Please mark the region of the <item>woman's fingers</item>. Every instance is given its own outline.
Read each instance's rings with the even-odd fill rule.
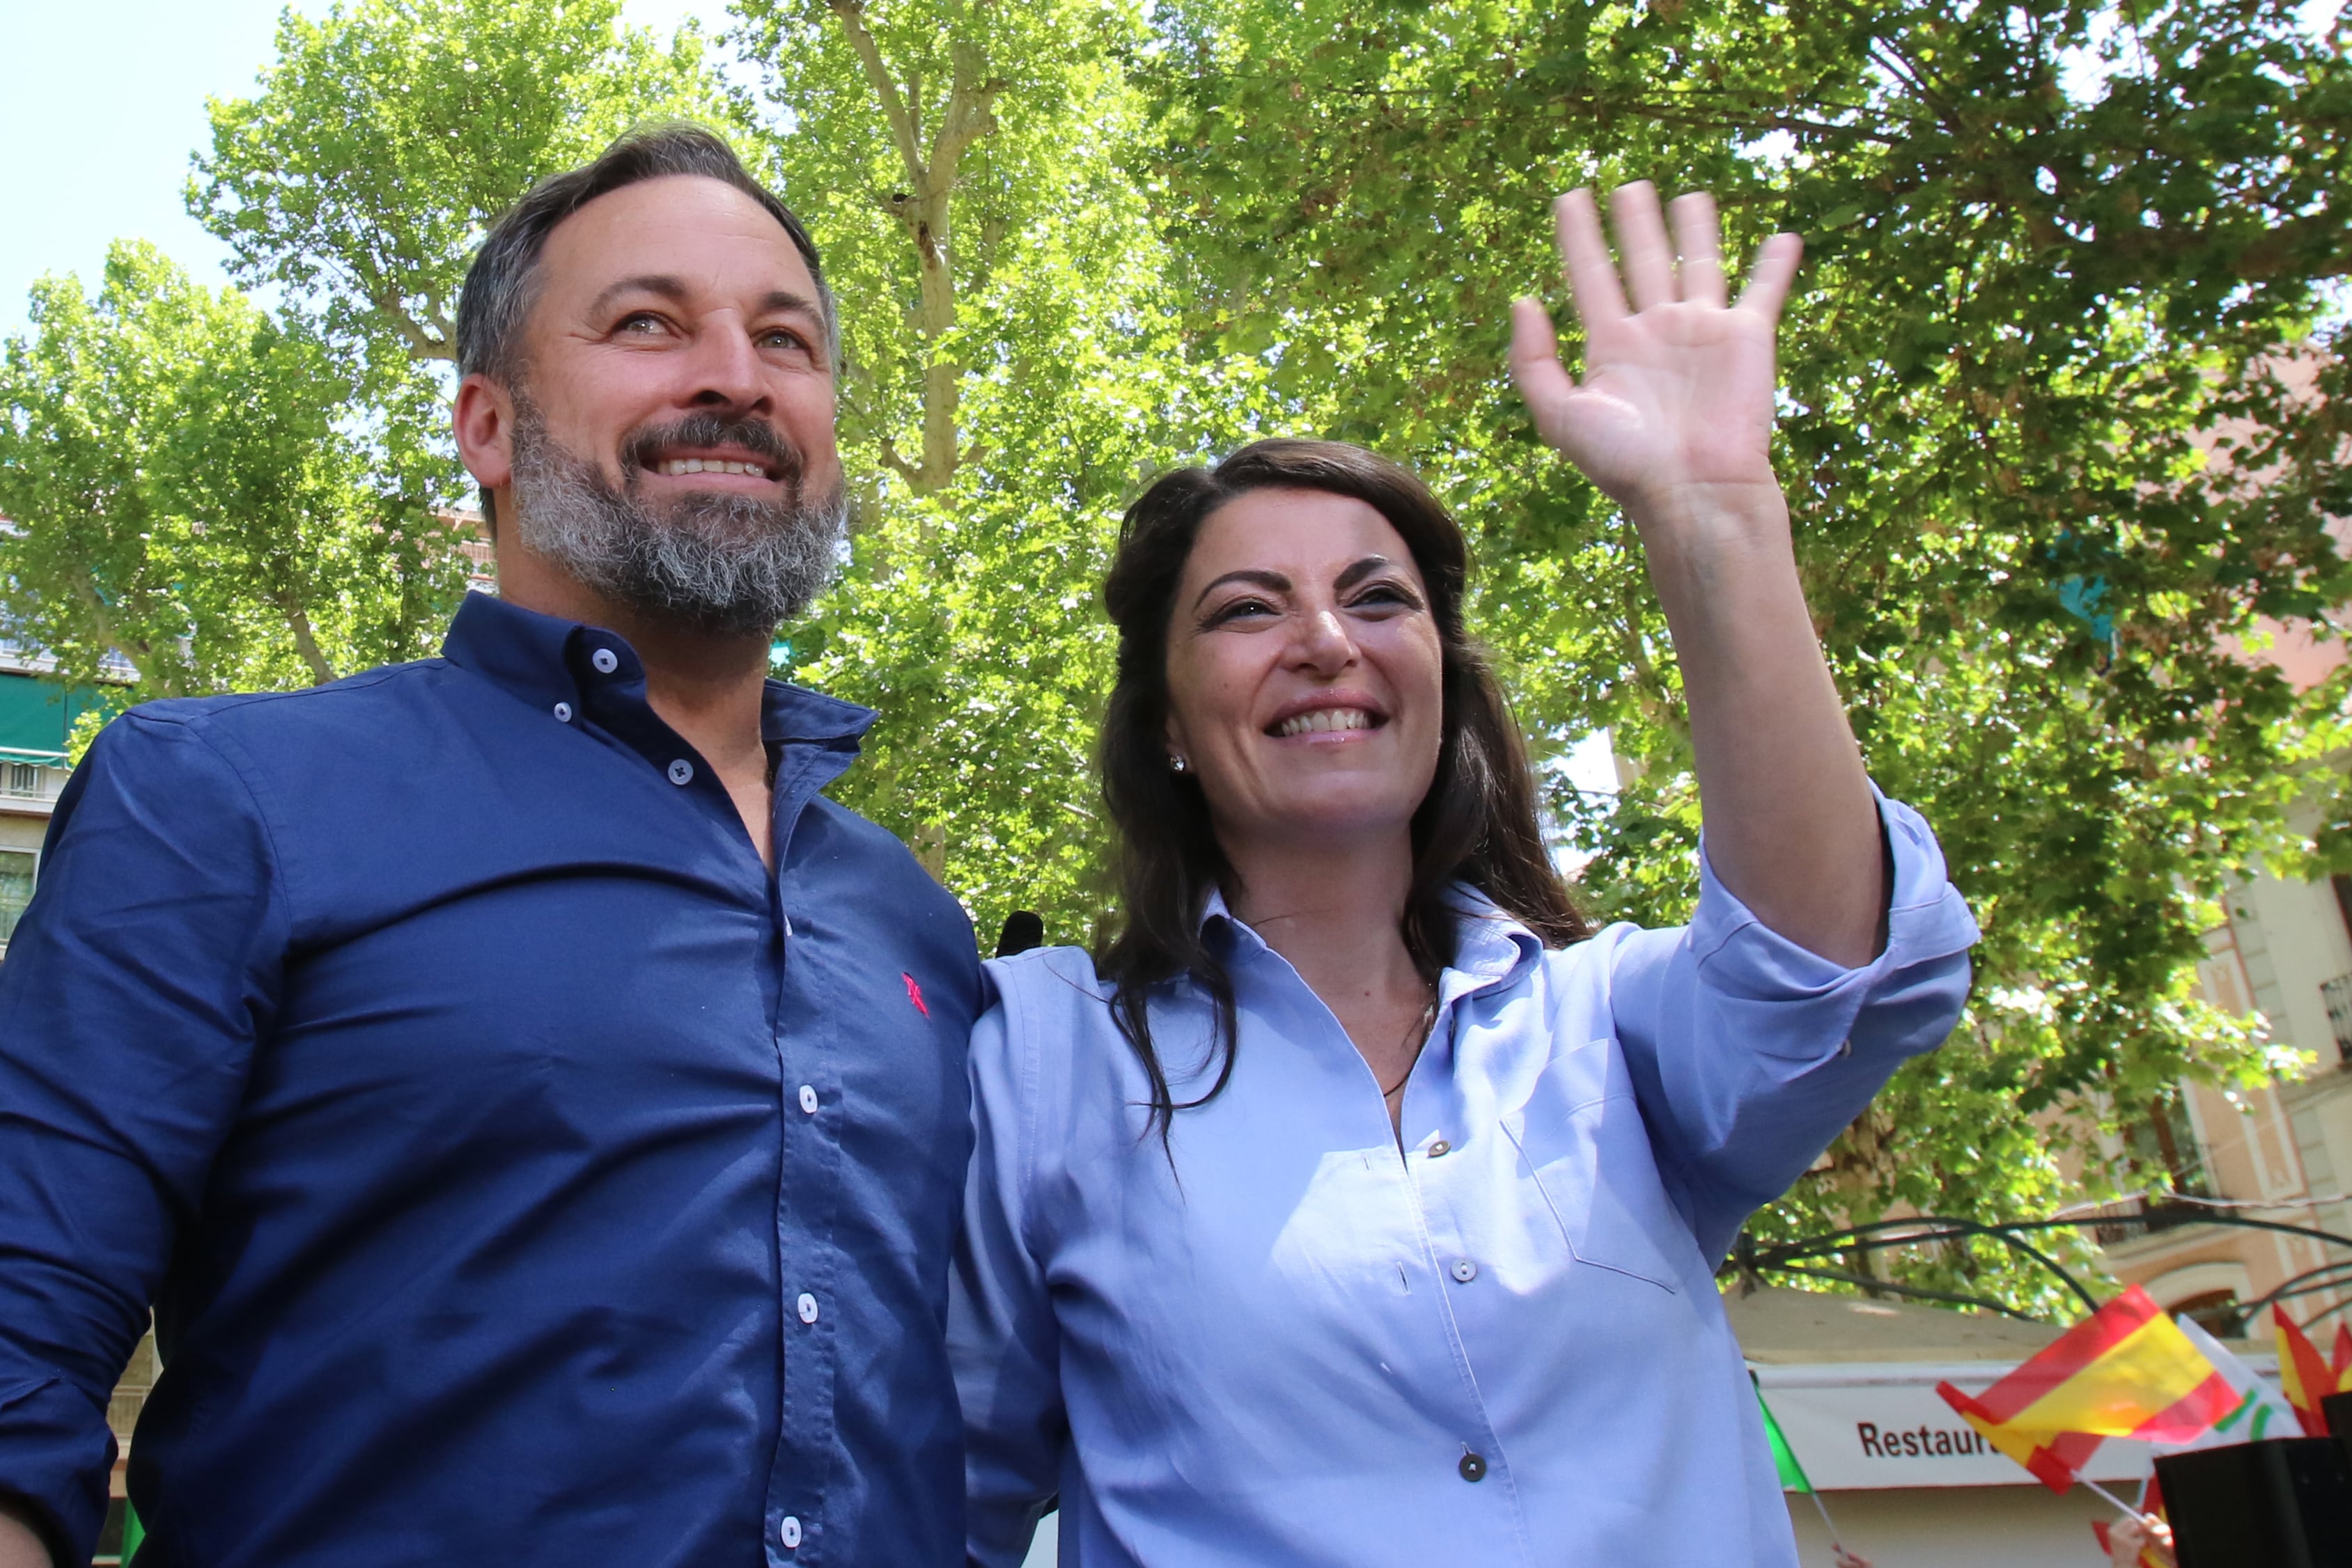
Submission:
[[[1556,234],[1574,308],[1588,327],[1612,322],[1626,315],[1626,305],[1602,231],[1597,206],[1591,191],[1580,187],[1561,196],[1555,204]]]
[[[1679,278],[1681,299],[1687,303],[1720,308],[1727,304],[1727,290],[1720,260],[1719,226],[1712,196],[1696,191],[1677,196],[1671,204],[1670,214],[1675,245],[1680,256]]]
[[[1555,329],[1542,304],[1531,298],[1521,298],[1513,304],[1513,326],[1509,360],[1513,380],[1537,422],[1538,429],[1549,440],[1559,411],[1576,392],[1575,383],[1559,361]]]
[[[1611,194],[1612,215],[1627,285],[1636,312],[1675,300],[1674,256],[1654,186],[1644,180],[1620,186]]]
[[[1592,193],[1580,187],[1559,197],[1554,205],[1558,241],[1573,304],[1588,329],[1617,319],[1633,311],[1679,301],[1721,308],[1727,304],[1717,210],[1710,193],[1687,192],[1671,204],[1672,243],[1655,188],[1645,181],[1619,187],[1612,195],[1612,213],[1623,276],[1612,257]],[[1797,272],[1802,244],[1794,234],[1775,235],[1760,250],[1738,305],[1778,319]]]
[[[1760,249],[1739,302],[1739,308],[1757,310],[1776,323],[1793,282],[1802,254],[1802,241],[1794,234],[1783,233],[1773,235]]]

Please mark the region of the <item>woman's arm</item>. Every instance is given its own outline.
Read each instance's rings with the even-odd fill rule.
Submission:
[[[1026,1559],[1038,1521],[1053,1503],[1068,1429],[1060,1390],[1058,1327],[1044,1277],[1025,1241],[1021,1124],[1024,1081],[1006,1004],[1001,998],[975,1023],[970,1063],[976,1143],[968,1170],[964,1210],[950,1275],[948,1341],[965,1425],[968,1560],[972,1568],[1013,1568]]]
[[[1727,304],[1713,202],[1702,193],[1676,199],[1671,245],[1654,189],[1643,182],[1616,191],[1612,208],[1633,308],[1629,311],[1591,193],[1574,191],[1557,204],[1559,239],[1575,306],[1586,327],[1585,378],[1580,385],[1562,367],[1550,321],[1538,301],[1516,304],[1511,369],[1541,434],[1622,506],[1638,531],[1680,660],[1711,864],[1723,884],[1772,930],[1821,956],[1852,968],[1877,953],[1887,896],[1879,822],[1860,756],[1815,635],[1796,570],[1786,506],[1769,457],[1776,384],[1774,340],[1780,307],[1795,274],[1801,246],[1790,234],[1766,242],[1740,300]]]

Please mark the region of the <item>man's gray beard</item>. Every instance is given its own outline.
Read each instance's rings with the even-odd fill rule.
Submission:
[[[517,533],[524,547],[554,563],[596,593],[658,622],[722,635],[765,635],[803,611],[830,583],[837,570],[847,514],[839,485],[814,497],[803,491],[797,464],[789,469],[778,501],[728,492],[688,493],[657,514],[637,492],[634,469],[627,488],[616,488],[597,467],[550,438],[537,407],[518,398],[513,439],[511,492]]]

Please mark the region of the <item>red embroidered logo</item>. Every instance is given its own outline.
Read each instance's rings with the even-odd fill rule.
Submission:
[[[909,1000],[919,1012],[927,1018],[929,1009],[925,1002],[919,984],[910,973],[902,972],[902,979],[905,984]]]

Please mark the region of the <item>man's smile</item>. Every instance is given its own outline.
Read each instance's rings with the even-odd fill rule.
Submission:
[[[772,483],[783,477],[783,466],[771,459],[738,447],[711,448],[667,448],[652,455],[643,465],[647,473],[665,477],[708,476],[740,477],[761,483]]]

